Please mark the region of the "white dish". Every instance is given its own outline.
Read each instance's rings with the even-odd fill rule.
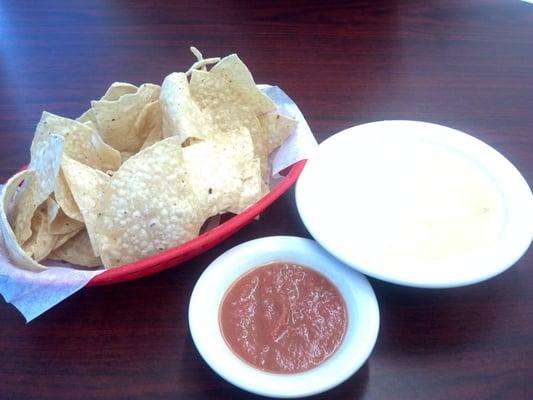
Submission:
[[[277,236],[249,241],[227,251],[210,264],[200,277],[192,293],[189,308],[189,325],[193,340],[200,354],[215,372],[229,382],[249,392],[272,397],[287,398],[307,396],[325,391],[343,382],[362,366],[372,351],[379,329],[379,311],[377,301],[372,289],[365,277],[351,268],[344,265],[326,252],[314,241],[297,237]],[[275,261],[293,262],[310,267],[323,274],[338,288],[346,303],[348,318],[347,331],[342,343],[336,352],[322,364],[315,368],[304,372],[292,374],[278,374],[261,371],[244,362],[232,352],[226,344],[219,328],[219,307],[226,291],[235,280],[252,268]]]
[[[313,237],[332,254],[347,264],[368,275],[390,282],[411,286],[434,288],[462,286],[482,281],[498,274],[510,267],[525,253],[533,237],[533,196],[524,178],[512,164],[493,148],[469,135],[444,126],[414,121],[383,121],[352,127],[325,140],[308,162],[297,183],[296,202],[302,220]]]

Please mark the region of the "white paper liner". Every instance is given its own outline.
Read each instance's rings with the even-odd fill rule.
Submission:
[[[3,238],[0,242],[0,291],[6,302],[13,304],[23,315],[27,322],[32,320],[82,288],[95,276],[105,271],[101,269],[92,271],[69,268],[67,263],[55,262],[51,261],[46,263],[51,268],[41,272],[35,272],[19,269],[12,264],[6,253]],[[317,147],[317,143],[305,119],[295,103],[277,86],[259,85],[260,89],[274,100],[282,114],[292,117],[299,121],[298,128],[272,156],[272,170],[273,176],[271,187],[275,186],[281,179],[279,172],[298,161],[308,158]]]

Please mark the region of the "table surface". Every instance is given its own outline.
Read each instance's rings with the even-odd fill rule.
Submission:
[[[93,0],[89,2],[0,1],[0,177],[4,180],[29,160],[29,147],[36,124],[43,110],[70,117],[76,117],[114,81],[160,83],[167,73],[188,68],[193,59],[188,49],[193,44],[210,57],[237,52],[252,70],[257,82],[278,84],[299,104],[319,142],[349,126],[384,119],[415,119],[446,125],[469,133],[492,145],[516,165],[530,184],[533,180],[533,5],[519,1],[282,1],[255,2],[199,0],[191,2]],[[205,267],[225,250],[250,239],[277,234],[309,236],[298,217],[291,190],[267,210],[262,217],[219,246],[186,263],[145,279],[117,285],[84,289],[28,325],[11,305],[0,303],[0,399],[146,398],[231,399],[255,398],[220,379],[197,354],[188,331],[187,308],[192,288]],[[371,279],[381,309],[381,329],[376,346],[367,363],[351,379],[316,399],[533,399],[533,251],[529,251],[514,267],[496,278],[470,287],[442,290],[425,290],[401,287]]]

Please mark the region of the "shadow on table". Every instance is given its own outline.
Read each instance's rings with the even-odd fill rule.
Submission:
[[[221,378],[198,356],[198,362],[190,363],[188,367],[190,375],[194,377],[195,382],[199,385],[198,388],[190,388],[195,392],[190,394],[190,398],[210,400],[228,399],[243,400],[265,399],[265,397],[249,393],[235,387]],[[342,399],[349,398],[355,400],[363,398],[366,392],[369,379],[370,369],[369,364],[367,361],[355,374],[342,384],[324,393],[305,398],[311,400]],[[194,347],[190,333],[183,345]]]

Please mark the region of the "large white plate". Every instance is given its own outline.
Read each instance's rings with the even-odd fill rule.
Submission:
[[[366,274],[390,282],[411,286],[435,288],[460,286],[479,282],[499,274],[511,266],[525,253],[533,237],[533,196],[525,180],[516,168],[496,150],[472,136],[444,126],[414,121],[381,121],[349,128],[325,140],[308,162],[297,183],[296,200],[300,216],[313,237],[337,258]]]
[[[330,389],[347,379],[362,366],[372,351],[379,329],[379,311],[375,295],[370,285],[364,276],[337,260],[329,254],[314,241],[302,238],[285,236],[275,236],[249,241],[231,249],[220,256],[203,272],[192,293],[189,308],[189,326],[193,340],[200,354],[215,372],[231,383],[245,390],[266,396],[285,398],[308,396]],[[228,348],[222,336],[219,326],[219,307],[224,295],[233,282],[252,268],[275,261],[294,262],[314,269],[328,278],[339,290],[347,306],[348,322],[346,334],[340,346],[334,354],[322,364],[315,368],[301,373],[289,374],[278,374],[261,371],[245,363]]]

